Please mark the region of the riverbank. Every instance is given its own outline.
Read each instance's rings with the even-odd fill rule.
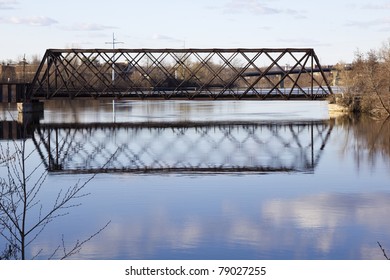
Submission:
[[[348,107],[338,104],[332,103],[328,103],[328,110],[330,118],[335,118],[351,113],[350,109]]]
[[[336,117],[342,115],[353,113],[354,114],[364,114],[378,119],[387,118],[389,114],[384,106],[377,105],[377,98],[374,96],[358,96],[344,95],[346,96],[333,98],[328,100],[328,110],[330,115]]]

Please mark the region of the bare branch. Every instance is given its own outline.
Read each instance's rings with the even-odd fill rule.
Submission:
[[[77,241],[73,248],[68,252],[66,252],[64,241],[64,238],[63,241],[63,248],[64,256],[60,259],[66,259],[78,253],[79,253],[82,248],[83,245],[98,235],[106,228],[107,228],[111,221],[108,221],[106,225],[101,228],[95,233],[83,241],[81,243],[78,239]]]
[[[386,253],[384,248],[382,246],[379,241],[377,243],[381,250],[384,256],[387,260],[390,260]]]
[[[1,193],[0,200],[0,235],[11,245],[12,251],[7,248],[0,256],[0,258],[16,258],[19,253],[21,259],[25,259],[25,251],[26,247],[36,240],[49,223],[55,219],[69,214],[69,209],[79,206],[78,200],[91,194],[83,191],[87,184],[97,176],[97,172],[84,181],[78,181],[75,185],[59,191],[52,205],[45,209],[38,197],[42,187],[47,177],[47,169],[36,177],[36,174],[44,164],[32,165],[25,161],[31,158],[32,152],[26,152],[26,138],[20,144],[13,140],[13,145],[7,144],[6,148],[0,144],[0,160],[7,159],[7,161],[1,161],[6,169],[7,173],[7,178],[0,178],[0,189]],[[62,239],[62,245],[58,246],[49,258],[53,258],[62,248],[63,254],[62,258],[68,258],[73,255],[78,253],[83,245],[97,235],[108,226],[109,222],[94,234],[82,241],[78,240],[70,250],[66,250],[64,236]],[[37,208],[37,215],[32,219],[28,215],[29,210]],[[108,164],[119,150],[117,150],[104,165]],[[42,253],[41,249],[33,258],[37,258]],[[30,182],[34,178],[35,182]]]

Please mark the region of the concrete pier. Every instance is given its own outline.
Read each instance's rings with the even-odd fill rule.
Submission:
[[[42,102],[18,102],[17,104],[17,108],[19,113],[42,113],[44,110],[44,103]]]

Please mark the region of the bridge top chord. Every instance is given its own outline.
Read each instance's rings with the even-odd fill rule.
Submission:
[[[255,52],[280,53],[285,52],[295,52],[299,53],[301,52],[305,53],[310,52],[314,52],[314,48],[136,48],[132,49],[126,48],[95,48],[85,49],[79,48],[59,49],[47,49],[48,52],[59,53],[94,53],[98,52],[109,53],[138,53],[147,52],[154,53],[163,52],[186,53],[192,52],[203,53],[219,52],[221,53],[244,52],[246,53]]]

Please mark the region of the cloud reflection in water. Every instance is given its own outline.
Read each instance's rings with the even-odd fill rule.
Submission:
[[[384,259],[375,241],[389,242],[390,223],[386,222],[386,217],[390,210],[390,193],[358,194],[348,194],[332,193],[286,199],[272,199],[266,200],[252,199],[247,206],[235,201],[220,200],[215,207],[204,206],[210,211],[208,215],[184,210],[180,213],[170,207],[155,209],[143,209],[146,213],[138,213],[128,216],[133,210],[129,208],[100,236],[98,241],[88,243],[82,251],[83,257],[97,258],[101,255],[115,259],[211,259],[216,258],[221,259],[240,258],[241,254],[246,258],[267,259]],[[200,203],[196,198],[193,203]]]

